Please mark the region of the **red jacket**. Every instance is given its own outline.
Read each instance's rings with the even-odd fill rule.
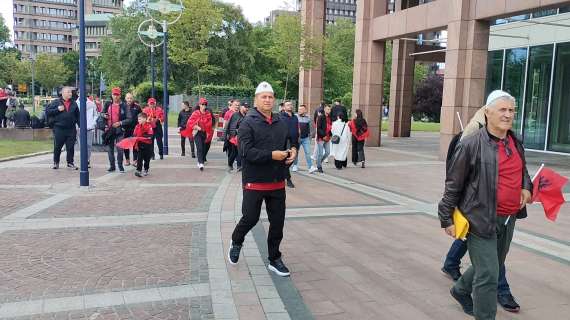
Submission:
[[[356,139],[358,141],[365,141],[367,137],[368,139],[369,134],[369,130],[367,129],[359,134],[358,135],[356,125],[354,120],[350,120],[348,124],[352,134]]]
[[[143,109],[143,113],[147,114],[149,123],[151,124],[152,128],[155,128],[157,124],[157,121],[160,121],[160,123],[164,122],[164,112],[162,108],[158,106],[155,108],[147,107]]]
[[[181,134],[184,136],[190,136],[194,126],[198,125],[206,134],[206,143],[210,143],[213,137],[214,132],[212,122],[212,113],[208,111],[203,113],[199,110],[195,110],[192,114],[187,123],[186,128]]]
[[[147,144],[151,144],[152,142],[153,131],[152,126],[150,123],[146,123],[142,124],[137,124],[135,128],[133,133],[134,137],[140,138],[144,138],[142,139],[136,139],[139,141]]]

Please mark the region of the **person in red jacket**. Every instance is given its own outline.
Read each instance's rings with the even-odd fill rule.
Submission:
[[[155,98],[149,98],[147,102],[148,106],[142,110],[148,117],[148,121],[151,125],[154,133],[153,138],[152,159],[156,158],[155,157],[154,152],[154,141],[156,140],[157,145],[159,150],[159,154],[161,161],[163,158],[163,131],[162,124],[164,121],[164,112],[162,107],[158,106]]]
[[[147,176],[148,174],[150,164],[150,160],[152,156],[153,147],[152,140],[153,136],[153,132],[152,125],[148,121],[148,116],[144,113],[139,113],[138,118],[138,123],[135,127],[133,132],[133,136],[137,138],[137,142],[134,149],[138,149],[138,153],[137,168],[134,174],[138,177],[141,177],[142,175]],[[141,173],[143,166],[144,162],[144,173]]]
[[[194,139],[196,146],[198,164],[198,168],[203,171],[206,157],[210,147],[214,132],[212,123],[213,115],[207,108],[208,101],[204,98],[200,98],[199,103],[199,109],[194,111],[188,121],[185,130],[180,132],[184,136],[194,135]]]
[[[361,110],[357,109],[355,118],[349,122],[349,126],[352,134],[352,161],[355,166],[359,162],[361,162],[361,167],[365,169],[364,142],[369,135],[369,131],[368,129],[366,120],[363,118],[363,114]]]

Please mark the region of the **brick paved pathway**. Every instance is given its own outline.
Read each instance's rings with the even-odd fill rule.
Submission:
[[[341,171],[325,166],[325,175],[309,175],[303,170],[293,176],[297,188],[288,190],[288,210],[283,245],[284,259],[293,272],[291,278],[278,278],[267,271],[265,235],[268,225],[266,215],[247,238],[238,266],[229,265],[225,258],[234,224],[241,215],[240,174],[227,174],[220,144],[213,145],[205,172],[197,170],[194,159],[179,156],[178,139],[172,135],[171,154],[166,160],[151,162],[151,175],[143,179],[135,178],[131,167],[126,174],[106,173],[106,153],[95,153],[91,173],[92,187],[84,189],[78,188],[78,172],[49,169],[50,155],[0,163],[0,319],[304,319],[467,319],[447,293],[451,283],[439,270],[450,241],[443,233],[436,218],[436,205],[443,188],[443,163],[437,160],[437,138],[419,133],[415,139],[386,140],[384,149],[367,149],[367,169],[351,167]],[[520,314],[513,315],[500,310],[497,319],[566,319],[570,311],[570,208],[566,205],[556,223],[546,222],[539,206],[531,205],[529,219],[518,222],[513,247],[507,261],[508,277],[513,292],[523,307]],[[529,171],[534,172],[542,160],[570,177],[569,158],[530,154]]]

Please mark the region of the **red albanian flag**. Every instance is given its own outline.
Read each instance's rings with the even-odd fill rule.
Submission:
[[[561,207],[565,202],[562,192],[563,187],[567,183],[568,179],[547,168],[543,168],[534,180],[533,201],[539,200],[542,203],[547,219],[555,221],[558,213]]]
[[[138,143],[141,142],[148,142],[149,140],[148,138],[142,137],[130,137],[122,140],[115,145],[120,148],[125,150],[130,149],[138,150]]]

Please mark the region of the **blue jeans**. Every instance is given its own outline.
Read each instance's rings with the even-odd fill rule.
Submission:
[[[330,144],[326,142],[322,141],[318,141],[317,146],[318,146],[317,153],[317,166],[318,168],[322,168],[322,164],[323,160],[327,158],[329,156],[330,152]]]
[[[308,137],[306,138],[301,138],[300,141],[300,146],[302,146],[305,156],[308,168],[312,168],[312,162],[310,150],[310,138]],[[298,164],[299,155],[300,153],[300,149],[294,161],[294,165]]]
[[[455,240],[452,244],[446,257],[444,264],[444,269],[451,270],[455,269],[459,270],[461,259],[467,251],[467,245],[465,241],[459,240]],[[511,294],[510,288],[506,278],[506,271],[505,266],[503,263],[499,268],[498,291],[497,290],[498,295],[504,295]]]

